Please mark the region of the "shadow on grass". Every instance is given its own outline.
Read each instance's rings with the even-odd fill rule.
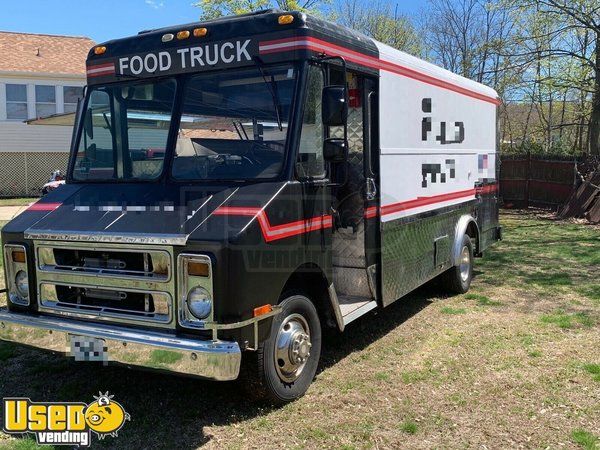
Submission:
[[[108,438],[103,441],[94,440],[94,446],[106,448],[168,448],[191,449],[208,443],[213,438],[204,429],[208,426],[224,426],[238,423],[269,413],[274,407],[250,402],[238,382],[219,383],[153,372],[130,370],[117,366],[102,367],[91,364],[76,363],[71,360],[32,349],[17,347],[16,351],[5,349],[7,357],[0,367],[0,397],[9,396],[27,397],[39,402],[60,401],[93,401],[92,395],[108,391],[120,402],[131,415],[132,421],[126,424],[118,438]],[[323,352],[318,372],[322,372],[353,352],[359,351],[387,334],[430,304],[432,298],[438,295],[434,286],[427,285],[387,308],[384,313],[371,313],[349,325],[344,333],[327,332],[324,338]]]

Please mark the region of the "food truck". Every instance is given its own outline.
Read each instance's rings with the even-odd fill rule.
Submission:
[[[338,25],[301,12],[266,11],[149,31],[94,46],[87,60],[88,87],[76,114],[66,185],[51,192],[2,228],[8,306],[0,308],[0,338],[69,355],[80,361],[97,361],[163,370],[217,380],[241,379],[254,393],[276,403],[292,401],[305,393],[317,372],[325,326],[344,331],[348,324],[373,310],[386,307],[437,276],[446,292],[466,293],[473,277],[473,261],[502,236],[498,221],[497,144],[497,112],[500,101],[495,91]]]

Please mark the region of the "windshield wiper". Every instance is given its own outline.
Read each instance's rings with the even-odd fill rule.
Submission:
[[[232,123],[236,131],[240,138],[240,140],[249,140],[249,138],[242,124],[240,120],[240,122],[236,122],[235,120],[232,120]],[[238,127],[238,123],[239,123],[239,129]],[[243,136],[242,134],[243,131]]]
[[[255,63],[260,71],[262,76],[265,83],[269,88],[275,110],[278,127],[279,131],[283,130],[281,115],[282,115],[278,89],[273,75],[271,75],[269,80],[266,75],[263,68],[263,63],[259,57],[255,56],[253,59]]]
[[[108,119],[106,112],[102,112],[102,116],[104,119],[108,129],[112,137],[113,136],[114,138],[114,135],[111,123],[110,122]]]

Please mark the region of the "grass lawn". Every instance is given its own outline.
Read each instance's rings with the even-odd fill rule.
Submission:
[[[503,213],[505,239],[476,264],[476,278],[469,294],[446,299],[432,283],[386,309],[355,321],[343,334],[326,335],[321,369],[305,398],[279,409],[247,402],[235,383],[208,382],[110,367],[82,366],[38,351],[4,345],[0,347],[0,396],[25,396],[37,401],[88,401],[100,390],[109,390],[133,417],[117,438],[106,438],[101,447],[224,448],[573,448],[598,449],[600,422],[600,228],[554,221],[513,213]],[[17,448],[33,448],[32,440],[18,441],[0,434],[0,443]]]
[[[30,197],[26,198],[0,198],[0,207],[5,206],[21,206],[28,205],[40,199],[38,198],[33,198]]]

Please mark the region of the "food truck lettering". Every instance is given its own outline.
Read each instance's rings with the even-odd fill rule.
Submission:
[[[251,61],[249,46],[252,40],[248,39],[243,41],[242,40],[213,43],[167,51],[122,57],[118,61],[118,71],[120,75],[149,75],[173,71],[180,71],[188,69],[198,69],[206,66],[211,67]]]

